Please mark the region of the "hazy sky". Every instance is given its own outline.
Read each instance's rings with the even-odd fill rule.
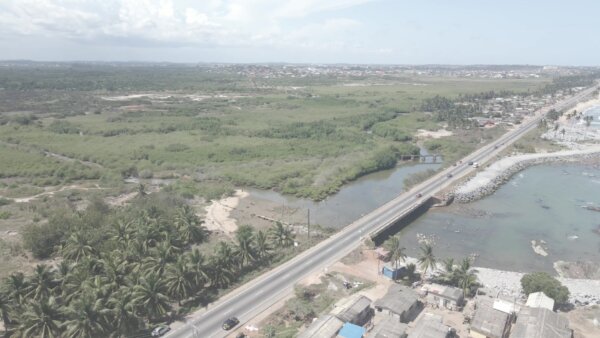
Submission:
[[[0,59],[64,60],[208,62],[313,62],[317,63],[468,64],[533,64],[600,65],[600,0],[377,0],[88,0],[0,0]]]

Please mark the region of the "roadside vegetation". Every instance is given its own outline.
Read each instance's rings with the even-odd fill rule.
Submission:
[[[70,336],[74,337],[127,336],[149,330],[157,323],[169,322],[215,299],[220,293],[250,275],[291,257],[295,251],[312,245],[303,239],[300,248],[295,248],[296,236],[291,229],[277,222],[268,230],[256,230],[251,226],[240,226],[233,239],[220,239],[207,247],[211,234],[202,226],[202,222],[182,200],[163,193],[139,196],[129,207],[121,209],[111,209],[97,199],[84,211],[78,212],[67,209],[54,210],[47,225],[28,225],[23,234],[25,248],[38,258],[53,258],[54,264],[38,264],[29,275],[17,271],[2,280],[0,291],[4,323],[12,337],[42,336],[47,337]]]

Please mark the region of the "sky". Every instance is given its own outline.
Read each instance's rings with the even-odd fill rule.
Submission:
[[[594,0],[411,0],[115,0],[0,0],[0,60],[22,59],[44,61],[138,61],[253,63],[277,62],[302,63],[420,64],[515,64],[600,66],[600,25],[600,1]]]

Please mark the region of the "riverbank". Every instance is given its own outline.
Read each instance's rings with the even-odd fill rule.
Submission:
[[[488,167],[479,172],[472,178],[458,187],[453,191],[454,195],[454,200],[460,203],[469,203],[494,193],[500,186],[508,181],[512,176],[528,167],[536,165],[551,163],[590,162],[594,163],[600,161],[600,145],[590,145],[582,149],[555,152],[551,153],[526,154],[507,157],[495,162]]]

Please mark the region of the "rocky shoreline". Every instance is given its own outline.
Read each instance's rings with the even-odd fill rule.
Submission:
[[[492,194],[502,185],[509,181],[515,174],[531,166],[553,163],[570,163],[574,162],[585,163],[598,163],[600,160],[600,150],[579,153],[573,152],[565,152],[542,154],[532,154],[510,157],[499,161],[490,167],[495,172],[491,173],[492,177],[487,177],[479,178],[478,176],[486,172],[479,173],[479,174],[453,191],[454,201],[461,203],[469,203],[477,200]],[[496,168],[492,167],[497,164]],[[499,163],[504,161],[506,163]]]

